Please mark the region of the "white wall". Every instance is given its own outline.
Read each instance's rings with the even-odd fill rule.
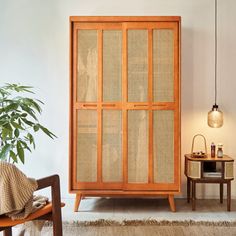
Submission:
[[[62,196],[64,200],[73,199],[73,195],[68,195],[68,139],[69,57],[69,16],[75,15],[182,15],[182,171],[183,173],[183,154],[190,152],[193,134],[201,133],[207,137],[208,148],[212,141],[224,143],[224,152],[236,158],[235,140],[236,124],[236,100],[235,93],[236,87],[235,70],[236,46],[235,42],[236,34],[236,28],[234,24],[235,20],[236,0],[219,0],[218,5],[219,13],[218,17],[219,23],[218,51],[219,59],[218,73],[219,77],[219,104],[224,113],[225,123],[223,127],[219,129],[209,128],[206,123],[206,116],[214,101],[214,0],[121,0],[117,1],[103,0],[98,1],[92,0],[0,0],[0,85],[6,82],[27,84],[35,87],[36,97],[44,101],[43,113],[40,121],[55,132],[58,138],[53,141],[43,135],[37,135],[37,150],[28,156],[25,166],[19,166],[30,176],[39,177],[55,173],[60,174],[62,187]],[[201,186],[198,192],[199,196],[210,197],[218,197],[218,186],[205,187]],[[182,192],[184,196],[186,192],[185,178],[182,174]],[[235,181],[232,185],[232,196],[236,197]]]

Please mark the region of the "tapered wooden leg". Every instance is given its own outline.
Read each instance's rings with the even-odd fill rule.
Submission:
[[[190,200],[190,186],[191,182],[190,184],[190,178],[187,178],[187,201],[189,204]]]
[[[82,196],[81,194],[76,194],[75,204],[74,207],[74,211],[77,212],[78,212],[79,205],[81,200]]]
[[[223,201],[223,183],[220,183],[220,202],[222,205]]]
[[[12,227],[8,228],[3,231],[3,235],[6,236],[12,236],[12,228],[10,228]]]
[[[174,199],[174,195],[170,194],[168,195],[168,199],[171,211],[174,212],[176,211]]]
[[[231,209],[231,181],[228,181],[227,184],[227,210],[230,211]]]
[[[196,182],[194,181],[192,181],[192,210],[195,211],[196,205]]]

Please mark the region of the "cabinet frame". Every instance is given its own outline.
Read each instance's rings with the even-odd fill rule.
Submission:
[[[174,16],[167,17],[163,16],[138,17],[134,16],[120,17],[104,16],[72,16],[70,19],[70,93],[69,154],[69,193],[77,193],[75,208],[79,203],[81,196],[96,196],[125,195],[150,196],[162,194],[169,196],[169,201],[173,209],[173,194],[180,194],[180,180],[181,182],[180,172],[180,79],[180,17]],[[153,89],[153,85],[152,40],[152,32],[153,28],[167,28],[174,29],[174,43],[174,102],[153,102],[153,97],[152,93]],[[98,35],[98,98],[97,102],[77,102],[77,81],[76,77],[77,65],[77,36],[74,32],[78,29],[98,29]],[[149,116],[149,124],[148,173],[148,183],[143,184],[135,183],[128,183],[128,172],[127,145],[128,139],[127,128],[128,110],[148,110]],[[174,184],[154,183],[153,162],[153,110],[174,110]],[[88,109],[97,110],[98,114],[97,151],[97,182],[76,182],[76,147],[77,135],[76,114],[78,109]],[[148,102],[128,102],[127,53],[127,29],[144,29],[148,30]],[[122,132],[123,130],[122,145],[123,177],[123,182],[102,183],[102,109],[115,110],[122,110]],[[103,67],[102,52],[103,48],[102,33],[103,29],[117,29],[122,30],[122,101],[116,102],[102,102],[102,85]],[[163,22],[163,24],[156,26],[158,22]]]

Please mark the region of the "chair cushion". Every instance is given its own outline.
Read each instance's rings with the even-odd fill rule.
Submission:
[[[36,219],[51,212],[52,212],[52,203],[50,202],[42,208],[35,212],[29,215],[27,218],[19,220],[13,220],[10,218],[4,215],[1,215],[0,218],[0,227],[9,227],[14,226],[18,224],[22,224],[22,223]],[[66,205],[63,203],[61,203],[61,207],[63,207]]]

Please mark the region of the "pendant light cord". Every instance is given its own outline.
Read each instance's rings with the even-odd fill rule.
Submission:
[[[217,56],[218,58],[217,51],[217,0],[215,0],[215,106],[217,103]]]

